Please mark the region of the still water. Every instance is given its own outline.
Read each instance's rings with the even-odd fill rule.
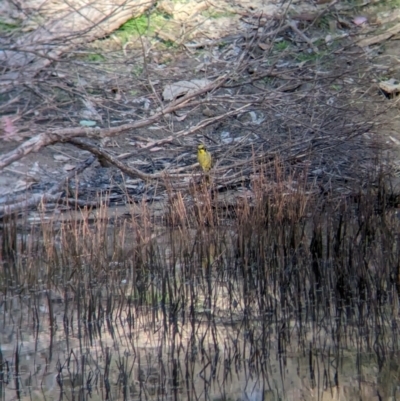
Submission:
[[[387,223],[379,235],[379,221],[371,214],[371,221],[353,219],[368,230],[365,235],[359,227],[342,229],[343,219],[314,226],[264,220],[258,228],[256,218],[253,223],[193,230],[181,226],[173,230],[155,226],[143,220],[112,224],[106,219],[99,219],[45,224],[22,235],[11,225],[3,230],[3,258],[0,263],[0,400],[8,400],[264,400],[399,400],[398,387],[400,374],[398,329],[399,319],[396,270],[400,247],[396,243]]]
[[[214,301],[211,310],[198,303],[195,312],[179,310],[178,315],[164,314],[162,304],[154,308],[132,306],[129,300],[122,301],[123,295],[115,295],[102,305],[94,295],[91,301],[80,303],[72,293],[44,292],[3,299],[0,309],[2,318],[0,331],[1,365],[0,387],[2,400],[58,400],[62,399],[129,400],[311,400],[396,399],[399,366],[395,359],[386,361],[380,372],[376,355],[363,351],[357,328],[345,328],[349,346],[339,349],[327,330],[316,322],[300,329],[299,322],[291,321],[289,328],[273,321],[263,322],[263,316],[247,319],[241,302],[235,303],[235,308],[229,308],[226,283],[214,283]],[[131,292],[126,284],[125,293]]]

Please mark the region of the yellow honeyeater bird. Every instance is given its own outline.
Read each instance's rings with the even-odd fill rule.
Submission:
[[[197,157],[198,161],[204,172],[208,172],[211,168],[212,164],[212,160],[211,155],[203,144],[199,144],[201,145],[198,145]]]

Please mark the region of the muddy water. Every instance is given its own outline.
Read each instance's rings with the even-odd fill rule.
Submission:
[[[3,400],[22,399],[26,400],[90,399],[137,400],[141,399],[252,400],[344,400],[361,399],[366,400],[389,399],[396,393],[399,365],[393,358],[379,374],[378,362],[373,354],[365,352],[357,346],[360,342],[355,336],[352,340],[354,348],[335,349],[329,333],[317,324],[304,327],[307,332],[306,341],[298,342],[299,322],[293,321],[287,336],[277,324],[263,325],[262,318],[246,321],[240,312],[241,306],[236,304],[232,314],[225,283],[215,283],[215,301],[211,311],[199,303],[195,320],[182,314],[175,320],[164,321],[161,308],[137,308],[125,303],[112,313],[107,313],[107,304],[102,311],[85,310],[71,294],[39,293],[8,299],[4,298],[0,308],[1,316],[0,344],[2,365],[1,392]],[[113,300],[118,305],[118,293]],[[123,290],[130,293],[128,284]]]
[[[329,284],[315,300],[313,293],[311,261],[299,249],[296,264],[290,265],[286,258],[281,266],[277,260],[282,251],[264,260],[256,254],[258,243],[271,254],[277,237],[261,232],[259,238],[249,233],[249,250],[239,240],[240,230],[232,224],[215,229],[169,228],[146,221],[117,222],[98,209],[98,216],[80,215],[81,219],[41,219],[41,235],[33,231],[28,236],[20,235],[19,242],[27,241],[19,256],[1,261],[0,322],[0,392],[2,400],[57,400],[61,399],[136,400],[387,400],[396,400],[399,373],[397,328],[398,314],[396,295],[376,258],[376,269],[366,271],[385,282],[388,294],[381,306],[362,301],[357,308],[339,310],[335,301],[339,288],[327,262],[319,275]],[[350,241],[352,254],[357,254],[357,241]],[[280,234],[278,246],[285,247],[285,237]],[[390,259],[383,243],[377,248]],[[351,283],[353,272],[350,268],[347,279]],[[290,247],[297,242],[290,234]],[[359,231],[355,230],[356,239],[360,239]]]

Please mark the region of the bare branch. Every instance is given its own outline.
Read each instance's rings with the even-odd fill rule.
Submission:
[[[189,101],[198,97],[205,93],[218,88],[226,81],[227,77],[223,75],[210,84],[171,103],[165,108],[160,110],[150,117],[136,122],[122,125],[117,127],[100,129],[101,128],[93,128],[81,127],[61,129],[53,129],[37,135],[23,143],[15,149],[0,157],[0,170],[17,160],[18,160],[32,152],[36,152],[46,146],[59,142],[67,142],[72,138],[82,136],[99,138],[116,136],[126,131],[148,126],[158,121],[165,115],[189,106]],[[210,120],[216,121],[214,118]],[[219,117],[224,119],[224,116]]]

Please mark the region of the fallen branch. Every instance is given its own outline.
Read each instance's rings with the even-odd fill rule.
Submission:
[[[383,33],[372,37],[362,39],[357,42],[357,45],[361,47],[366,47],[375,44],[380,43],[386,40],[399,33],[400,31],[400,23],[398,23]]]
[[[76,138],[70,138],[65,141],[70,143],[82,149],[90,152],[98,158],[102,158],[107,162],[113,165],[132,178],[140,178],[144,180],[150,180],[159,179],[165,177],[166,170],[159,173],[151,174],[147,174],[133,167],[130,167],[124,163],[121,162],[118,158],[111,155],[97,146],[90,143],[82,139]],[[240,113],[247,108],[251,104],[247,104],[239,108],[223,114],[222,115],[204,120],[190,129],[184,130],[157,141],[153,141],[144,146],[143,148],[147,149],[167,143],[168,143],[179,138],[191,135],[204,128],[226,118]],[[173,174],[175,171],[168,171],[169,174]],[[123,158],[127,158],[125,154]]]
[[[23,143],[12,151],[5,154],[0,157],[0,170],[17,160],[33,152],[37,152],[42,148],[58,142],[66,142],[72,138],[82,136],[99,138],[116,136],[126,131],[141,128],[152,124],[158,121],[167,114],[175,112],[180,109],[187,107],[190,100],[194,99],[203,94],[216,89],[223,85],[227,79],[226,74],[195,92],[190,93],[179,99],[172,102],[166,107],[161,109],[152,116],[142,120],[116,127],[100,129],[101,128],[92,128],[82,127],[59,129],[53,129],[37,135]]]
[[[20,197],[14,198],[10,198],[4,205],[0,206],[0,219],[7,215],[14,214],[32,207],[36,207],[41,203],[50,202],[57,203],[61,200],[63,192],[62,187],[71,179],[82,172],[92,164],[97,159],[93,156],[91,156],[81,163],[73,170],[50,189],[48,192],[39,194],[30,194],[28,199],[20,200]],[[23,195],[26,199],[26,194]],[[13,201],[13,203],[8,203]]]
[[[11,205],[7,205],[3,206],[0,210],[0,218],[3,218],[4,216],[14,214],[27,209],[31,207],[39,205],[41,203],[45,203],[49,202],[58,203],[61,197],[62,193],[51,194],[47,193],[43,194],[32,194],[28,200],[17,203]]]
[[[76,199],[63,198],[63,194],[62,187],[71,179],[82,172],[96,160],[96,157],[102,157],[108,162],[112,164],[130,177],[146,180],[152,180],[165,178],[167,171],[165,170],[156,174],[146,174],[137,169],[128,166],[95,145],[91,144],[84,140],[78,138],[74,138],[67,141],[70,143],[84,150],[90,151],[93,155],[81,163],[58,183],[53,186],[48,192],[40,194],[30,194],[28,199],[21,200],[21,196],[13,198],[9,198],[6,204],[0,205],[0,219],[8,215],[18,213],[24,210],[35,207],[43,203],[60,203],[60,202],[82,206],[95,206],[96,202],[87,201]],[[209,124],[216,121],[238,113],[249,105],[240,108],[224,114],[218,118],[214,118],[206,120],[191,129],[178,133],[180,137],[189,135],[202,128],[206,125],[205,121]],[[239,177],[243,178],[243,170],[228,177],[216,180],[221,186],[221,182],[225,186],[232,182],[236,182]],[[171,136],[159,141],[151,143],[146,147],[151,147],[171,141],[176,136]],[[168,176],[187,170],[194,166],[189,166],[172,170],[168,170]],[[228,169],[242,167],[248,164],[247,160],[233,164]],[[226,169],[226,167],[216,170],[219,177]],[[178,190],[187,188],[187,183],[184,185],[177,185]],[[265,156],[259,156],[256,160],[260,160]],[[25,193],[22,197],[27,198]],[[182,178],[181,174],[178,178]]]

